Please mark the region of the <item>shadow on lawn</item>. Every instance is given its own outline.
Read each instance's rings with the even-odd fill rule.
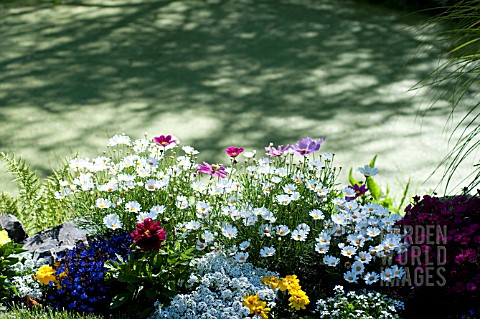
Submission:
[[[404,92],[428,74],[438,59],[439,48],[432,48],[431,39],[420,37],[418,33],[423,16],[407,17],[381,8],[344,1],[312,0],[255,2],[250,0],[230,1],[70,1],[55,7],[23,7],[0,9],[0,89],[0,119],[7,124],[0,133],[1,149],[28,154],[38,170],[47,171],[49,166],[42,160],[61,148],[85,151],[106,144],[105,133],[125,132],[134,135],[146,130],[153,134],[173,133],[201,151],[206,158],[220,158],[223,147],[236,143],[259,149],[270,142],[284,144],[294,142],[303,135],[332,136],[331,152],[360,147],[371,140],[373,136],[357,134],[402,117],[416,118],[420,98]],[[395,133],[374,136],[380,146]],[[446,116],[450,109],[444,108],[434,114]],[[386,142],[381,152],[392,151]],[[419,135],[405,132],[405,138]]]

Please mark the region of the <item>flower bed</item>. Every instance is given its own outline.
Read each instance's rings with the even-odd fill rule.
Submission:
[[[51,265],[28,262],[28,257],[17,257],[10,249],[19,249],[0,232],[0,257],[9,262],[2,264],[9,272],[0,283],[9,289],[1,300],[7,304],[14,296],[31,298],[47,307],[102,314],[127,313],[130,317],[173,318],[319,318],[401,318],[403,302],[385,294],[401,296],[406,288],[396,289],[405,277],[405,267],[391,262],[409,254],[412,244],[397,226],[411,221],[388,209],[390,200],[384,197],[373,177],[378,173],[374,161],[358,169],[364,180],[358,181],[350,170],[350,185],[341,188],[336,181],[340,171],[333,164],[334,154],[318,152],[325,139],[304,138],[292,146],[266,146],[264,155],[232,146],[224,149],[230,165],[196,163],[198,151],[189,146],[180,147],[178,137],[164,135],[133,140],[124,135],[115,135],[109,142],[106,154],[92,159],[73,158],[58,177],[53,196],[59,205],[72,213],[76,224],[90,231],[89,243],[80,243],[62,255]],[[37,274],[28,283],[14,278],[26,278],[33,272]],[[21,270],[12,266],[19,261],[30,267]],[[478,230],[471,226],[461,234],[471,235]],[[458,255],[469,259],[472,255],[462,250]],[[355,303],[355,299],[363,301],[367,308]]]

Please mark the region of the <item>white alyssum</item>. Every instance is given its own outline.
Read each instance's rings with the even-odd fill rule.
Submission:
[[[193,262],[195,269],[186,284],[190,289],[190,293],[176,295],[168,306],[164,306],[158,303],[154,304],[157,309],[150,319],[169,318],[175,319],[194,318],[241,319],[249,317],[249,309],[241,304],[246,296],[258,294],[260,298],[268,303],[269,307],[275,307],[276,293],[261,281],[261,277],[278,276],[276,273],[259,268],[255,268],[251,263],[237,262],[232,258],[227,257],[221,252],[211,252]]]

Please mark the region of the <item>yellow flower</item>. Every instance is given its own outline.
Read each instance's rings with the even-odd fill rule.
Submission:
[[[296,290],[300,289],[299,280],[298,280],[296,275],[289,275],[284,278],[281,281],[278,285],[278,287],[281,291],[290,290]]]
[[[43,284],[48,285],[51,281],[55,282],[56,280],[55,273],[56,271],[51,267],[47,265],[43,265],[45,266],[40,267],[38,271],[36,272],[36,276],[35,278],[41,282]]]
[[[296,309],[297,311],[301,309],[306,309],[306,307],[304,307],[310,303],[310,301],[308,297],[304,291],[300,290],[289,290],[289,292],[291,296],[288,301],[290,301],[289,306]]]
[[[11,241],[11,240],[8,235],[8,232],[5,230],[1,230],[0,233],[0,246],[2,246],[7,243]]]
[[[261,279],[263,283],[269,286],[273,289],[276,289],[278,286],[281,280],[273,276],[269,276],[271,277],[262,277]]]
[[[257,305],[260,301],[258,294],[253,296],[246,296],[242,304],[250,309],[250,313],[253,313],[254,310]]]
[[[63,288],[63,287],[60,283],[67,275],[67,271],[65,271],[63,272],[58,275],[58,280],[57,278],[54,282],[56,283],[56,288],[59,289]]]
[[[261,317],[263,319],[267,319],[268,317],[268,313],[270,312],[271,308],[266,307],[266,302],[260,300],[259,295],[254,295],[256,296],[246,296],[242,304],[250,309],[250,314],[254,314]]]
[[[262,302],[262,305],[255,308],[253,312],[250,313],[259,316],[261,316],[262,319],[268,319],[268,313],[270,312],[271,308],[269,308],[265,307],[266,303],[264,302]]]

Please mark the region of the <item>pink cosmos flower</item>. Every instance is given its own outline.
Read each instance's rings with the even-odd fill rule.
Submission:
[[[244,151],[244,148],[240,147],[237,147],[231,146],[224,150],[229,156],[234,158],[236,157]]]
[[[207,174],[211,176],[216,176],[221,178],[225,178],[227,175],[226,169],[224,167],[217,164],[209,164],[205,162],[203,163],[205,164],[198,164],[197,170],[199,173],[203,173]]]
[[[154,141],[161,146],[165,147],[173,143],[177,143],[178,142],[174,139],[173,139],[171,135],[167,135],[167,136],[162,135],[158,137],[154,137]]]
[[[266,147],[265,146],[265,150],[269,156],[273,157],[282,155],[284,153],[289,149],[290,145],[287,144],[283,149],[281,145],[280,145],[276,148],[271,144],[270,146]]]

